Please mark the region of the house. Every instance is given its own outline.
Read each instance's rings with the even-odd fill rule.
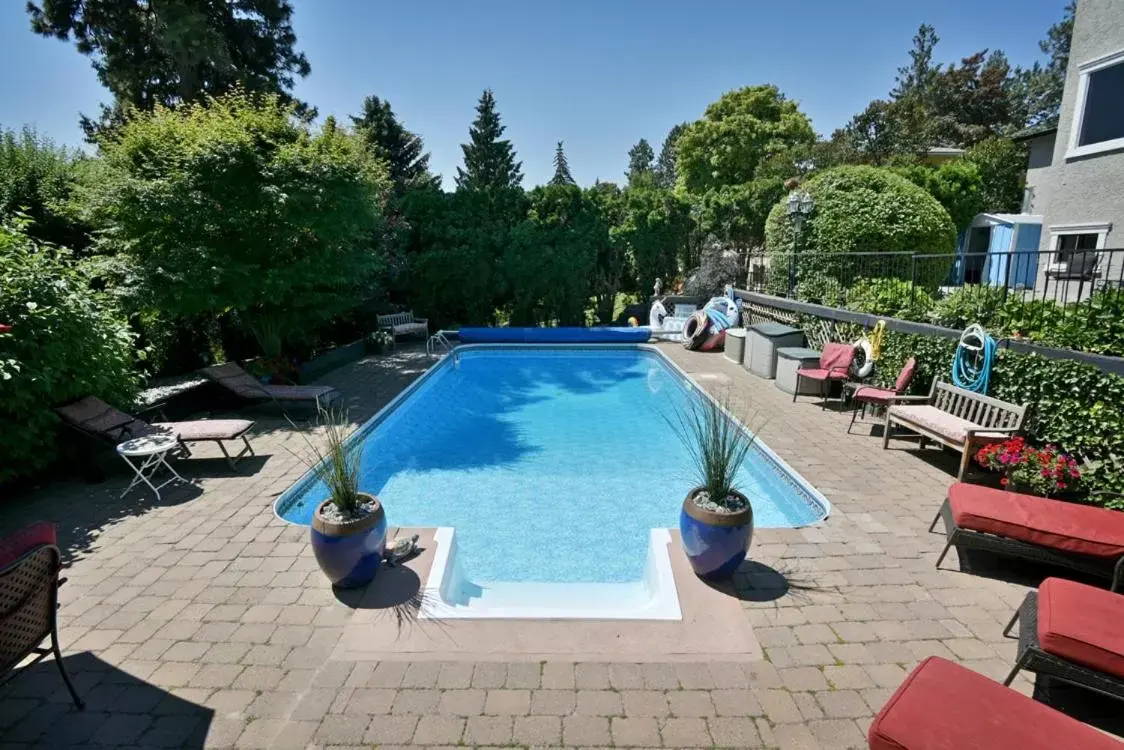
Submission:
[[[1036,295],[1064,301],[1079,301],[1104,286],[1120,286],[1124,278],[1124,3],[1120,0],[1078,0],[1058,126],[1030,129],[1015,137],[1028,147],[1028,168],[1022,213],[1041,216],[1040,258],[1037,267]]]

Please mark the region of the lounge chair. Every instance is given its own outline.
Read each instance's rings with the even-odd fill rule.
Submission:
[[[0,676],[8,675],[29,656],[35,656],[34,664],[51,653],[75,705],[80,709],[85,707],[66,670],[59,645],[57,622],[58,589],[65,579],[60,579],[61,562],[54,526],[46,522],[37,522],[0,541]],[[41,645],[49,636],[51,640],[49,648]]]
[[[276,403],[285,413],[285,405],[297,403],[314,403],[318,409],[326,407],[339,397],[340,393],[330,386],[308,385],[265,385],[234,363],[225,363],[204,368],[200,371],[204,376],[240,398],[250,401]]]
[[[1053,500],[957,482],[949,488],[947,498],[929,528],[931,533],[939,520],[944,519],[947,543],[937,561],[938,568],[952,546],[1015,556],[1041,563],[1059,566],[1109,579],[1112,591],[1124,586],[1124,513],[1096,507]]]
[[[254,426],[254,421],[239,419],[194,420],[189,421],[148,423],[121,411],[95,397],[89,396],[55,410],[66,424],[83,433],[110,445],[114,445],[129,439],[156,434],[172,434],[179,440],[181,453],[186,456],[192,455],[187,443],[202,442],[213,442],[217,444],[230,467],[236,470],[238,462],[246,455],[253,456],[254,452],[248,439],[248,432]],[[240,440],[245,446],[233,457],[227,450],[225,442]]]
[[[1086,750],[1121,750],[1118,741],[1052,708],[979,674],[939,657],[928,657],[913,670],[876,716],[869,729],[868,738],[870,750],[1056,750],[1071,748]]]
[[[1124,600],[1124,596],[1080,583],[1058,578],[1049,578],[1042,583],[1038,590],[1029,592],[1003,633],[1007,637],[1014,625],[1019,624],[1017,661],[1004,684],[1009,685],[1020,670],[1024,669],[1124,700]]]
[[[865,420],[867,406],[887,408],[903,395],[910,383],[916,370],[916,359],[911,357],[902,368],[895,382],[892,390],[859,384],[848,384],[854,392],[851,396],[851,402],[854,407],[852,414],[852,418],[847,430],[849,435],[857,416],[861,404],[862,416]]]
[[[854,347],[849,344],[833,342],[825,344],[820,359],[818,368],[801,368],[796,371],[796,385],[793,395],[794,403],[800,391],[800,379],[804,378],[820,382],[822,400],[821,405],[826,405],[829,385],[832,381],[844,382],[849,377],[851,365],[854,359]]]

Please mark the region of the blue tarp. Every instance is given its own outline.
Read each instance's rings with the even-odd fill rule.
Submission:
[[[599,327],[593,328],[571,327],[469,327],[460,329],[459,338],[462,343],[629,343],[646,342],[650,336],[650,329],[646,327]]]

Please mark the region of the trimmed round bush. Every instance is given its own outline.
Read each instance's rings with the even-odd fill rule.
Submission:
[[[889,170],[866,166],[843,166],[817,173],[800,186],[814,198],[814,210],[805,222],[798,249],[796,265],[797,281],[813,272],[834,276],[847,287],[859,276],[895,277],[909,280],[915,271],[917,284],[934,290],[945,279],[954,260],[957,232],[946,209],[928,192]],[[785,210],[786,195],[770,212],[766,225],[766,250],[779,259],[793,250],[794,228]],[[939,258],[921,259],[914,265],[906,254],[894,258],[853,255],[857,253],[890,253],[911,253],[935,256],[948,255],[944,263]]]

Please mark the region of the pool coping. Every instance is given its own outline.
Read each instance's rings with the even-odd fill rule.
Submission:
[[[461,352],[475,350],[504,350],[519,349],[542,350],[641,350],[656,356],[674,374],[680,377],[684,386],[718,406],[726,416],[745,431],[750,432],[748,427],[695,381],[690,375],[655,345],[646,343],[564,344],[489,343],[485,344],[460,344],[439,359],[421,375],[400,392],[370,418],[357,427],[346,439],[346,447],[350,450],[407,398],[450,361],[456,364],[456,356]],[[786,481],[812,506],[818,505],[822,512],[820,518],[805,524],[785,528],[805,528],[824,523],[831,515],[831,503],[823,494],[765,444],[758,434],[754,431],[752,447],[772,463],[780,477]],[[271,504],[274,516],[285,524],[305,527],[309,525],[290,521],[282,516],[279,509],[283,502],[298,494],[316,479],[315,469],[311,467]]]

